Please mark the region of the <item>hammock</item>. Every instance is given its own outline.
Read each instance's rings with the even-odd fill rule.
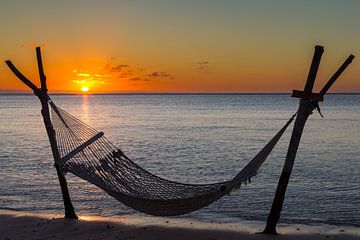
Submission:
[[[261,166],[296,115],[292,116],[284,126],[264,147],[233,179],[223,182],[208,184],[187,184],[170,181],[154,175],[139,166],[124,154],[120,149],[116,147],[105,137],[103,132],[98,131],[91,127],[57,106],[49,99],[51,110],[51,120],[55,132],[57,147],[61,158],[55,160],[65,174],[69,172],[101,188],[107,193],[124,204],[136,210],[149,214],[159,216],[170,216],[179,215],[191,212],[206,206],[210,204],[239,187],[243,182],[247,182],[252,176],[256,175],[258,170]]]

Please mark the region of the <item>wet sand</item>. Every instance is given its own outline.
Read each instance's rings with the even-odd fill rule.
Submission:
[[[306,239],[360,239],[360,233],[359,229],[353,228],[346,229],[342,228],[336,228],[324,230],[308,227],[300,226],[282,227],[278,228],[281,235],[264,235],[255,233],[262,230],[262,226],[239,224],[217,223],[206,223],[193,220],[177,218],[164,218],[145,216],[125,216],[112,218],[108,217],[83,216],[78,220],[64,220],[60,214],[48,214],[0,210],[0,239],[8,240],[13,239],[82,239],[86,240],[99,239],[136,239],[159,240],[164,239],[178,240],[182,239],[190,240],[194,239],[198,240],[233,239],[271,240],[278,239],[291,239],[295,240]]]

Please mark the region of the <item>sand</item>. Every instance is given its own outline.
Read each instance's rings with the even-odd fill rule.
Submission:
[[[275,236],[269,235],[257,234],[263,227],[259,225],[243,224],[207,223],[178,218],[164,218],[144,216],[125,216],[113,218],[107,217],[83,216],[78,220],[64,220],[60,214],[48,214],[0,210],[0,240],[21,239],[82,239],[86,240],[101,239],[155,239],[159,240],[164,239],[178,240],[182,239],[190,240],[194,239],[198,240],[233,239],[250,239],[254,240],[261,239],[267,240],[284,239],[291,239],[295,240],[306,239],[360,239],[360,231],[356,228],[327,228],[325,229],[301,226],[283,227],[279,229],[280,235]]]

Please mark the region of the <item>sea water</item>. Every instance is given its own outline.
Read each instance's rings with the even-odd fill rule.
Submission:
[[[52,99],[65,110],[97,129],[104,131],[106,136],[140,166],[159,176],[172,180],[187,183],[209,183],[231,179],[275,134],[296,111],[298,107],[298,101],[287,94],[260,94],[194,95],[53,95]],[[321,105],[324,119],[316,112],[310,116],[305,128],[288,188],[280,222],[286,224],[295,223],[299,224],[322,225],[322,224],[360,227],[360,95],[352,94],[329,94]],[[40,112],[40,104],[36,97],[29,95],[0,95],[0,209],[10,209],[39,212],[63,212],[63,206],[61,194],[48,141]],[[252,182],[209,206],[182,217],[207,221],[238,222],[245,221],[265,221],[269,212],[286,154],[292,128],[291,125]],[[68,173],[67,178],[73,203],[79,215],[85,214],[107,216],[116,216],[126,214],[139,214],[120,203],[96,187]]]

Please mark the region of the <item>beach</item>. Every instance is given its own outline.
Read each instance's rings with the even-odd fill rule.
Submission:
[[[2,1],[0,11],[2,31],[0,85],[0,240],[25,239],[127,239],[214,240],[249,239],[253,240],[360,239],[360,84],[359,43],[360,1],[247,1],[112,1],[31,1]]]
[[[8,240],[13,239],[74,239],[78,240],[103,239],[158,239],[156,240],[167,239],[177,240],[184,239],[189,240],[194,239],[198,240],[233,239],[251,239],[255,240],[280,239],[298,240],[303,239],[338,239],[351,240],[360,239],[360,231],[356,228],[341,228],[331,227],[324,228],[296,225],[278,228],[280,235],[271,235],[257,234],[262,230],[261,226],[252,225],[237,223],[207,223],[189,219],[153,217],[147,216],[142,217],[127,215],[119,217],[82,216],[77,220],[67,220],[63,218],[61,214],[37,213],[4,210],[0,210],[0,239]]]

